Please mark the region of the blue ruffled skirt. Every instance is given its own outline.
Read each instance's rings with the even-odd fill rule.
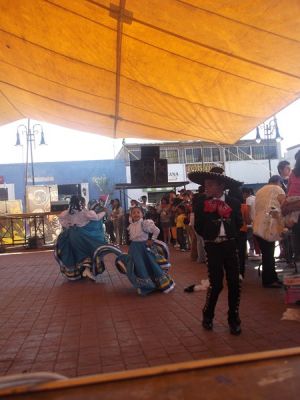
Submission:
[[[57,240],[55,255],[60,267],[61,272],[69,279],[74,280],[81,278],[81,274],[85,267],[83,263],[92,265],[93,257],[95,250],[100,246],[107,243],[104,237],[103,226],[101,221],[92,221],[84,227],[77,227],[75,226],[63,231],[59,236]],[[98,268],[103,268],[100,264]],[[97,272],[97,265],[96,267],[96,274]]]
[[[168,289],[173,285],[173,281],[157,262],[155,253],[146,246],[146,242],[136,242],[132,241],[130,245],[128,254],[123,254],[117,258],[123,261],[126,266],[128,279],[137,290],[139,294],[144,295],[154,291],[164,291]]]

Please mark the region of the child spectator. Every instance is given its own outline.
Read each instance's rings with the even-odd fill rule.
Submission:
[[[175,285],[173,281],[157,262],[155,254],[152,250],[153,240],[158,238],[159,230],[151,219],[143,221],[143,212],[140,207],[133,207],[130,212],[131,222],[128,228],[130,239],[130,243],[128,252],[127,273],[128,278],[133,285],[133,286],[137,288],[139,294],[144,295],[157,290],[167,293],[174,289]]]
[[[185,234],[185,228],[187,215],[186,214],[185,207],[181,205],[180,204],[177,208],[175,223],[176,221],[176,228],[177,240],[180,247],[180,251],[184,252],[186,251]]]

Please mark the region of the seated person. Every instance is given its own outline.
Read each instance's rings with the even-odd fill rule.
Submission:
[[[105,215],[105,210],[97,214],[93,209],[89,210],[85,208],[85,198],[76,195],[71,198],[68,210],[63,211],[59,216],[59,220],[63,228],[62,233],[58,236],[55,255],[60,267],[62,274],[71,280],[80,279],[86,277],[95,280],[95,277],[92,272],[92,261],[95,250],[100,246],[106,243],[104,236],[102,219]]]

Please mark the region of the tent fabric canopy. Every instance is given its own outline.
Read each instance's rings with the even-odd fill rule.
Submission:
[[[299,97],[300,89],[300,0],[254,0],[24,0],[0,0],[0,125],[27,117],[71,128],[117,138],[136,138],[166,140],[204,140],[222,143],[233,143],[275,113]]]

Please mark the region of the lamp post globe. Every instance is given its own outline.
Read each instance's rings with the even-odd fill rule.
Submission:
[[[276,140],[276,143],[280,143],[283,139],[280,134],[276,116],[275,116],[268,121],[263,123],[263,124],[256,127],[256,138],[255,140],[258,144],[262,142],[262,138],[266,142],[267,154],[269,173],[270,178],[272,176],[271,155],[271,140],[274,139]],[[275,136],[274,138],[272,137],[275,132]]]

